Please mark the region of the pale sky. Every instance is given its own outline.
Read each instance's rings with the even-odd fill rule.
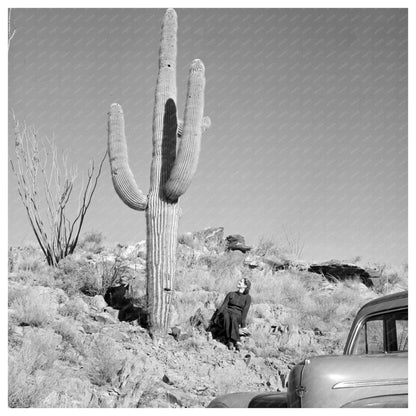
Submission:
[[[178,114],[183,114],[188,66],[194,58],[202,59],[207,70],[205,113],[212,119],[212,126],[203,137],[199,166],[191,186],[180,202],[183,212],[179,233],[215,226],[224,226],[226,235],[236,233],[244,235],[249,245],[255,245],[262,236],[282,240],[285,231],[305,243],[304,260],[348,259],[360,255],[366,260],[400,264],[407,261],[407,158],[408,18],[406,9],[178,9]],[[85,172],[90,158],[98,162],[107,148],[107,112],[111,103],[120,102],[125,113],[130,165],[140,187],[147,193],[151,158],[151,130],[160,30],[164,9],[16,9],[13,16],[16,33],[9,52],[9,108],[13,109],[18,119],[36,127],[42,136],[54,136],[59,149],[69,151],[69,157],[80,173]],[[145,215],[126,207],[114,192],[107,161],[83,229],[102,231],[108,243],[133,243],[145,239]],[[18,196],[15,178],[9,168],[9,245],[22,245],[35,239]],[[13,137],[9,134],[9,157],[13,157]]]

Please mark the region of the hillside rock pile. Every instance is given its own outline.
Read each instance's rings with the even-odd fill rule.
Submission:
[[[40,302],[48,307],[47,321],[41,322],[36,326],[23,322],[19,311],[13,307],[9,309],[9,345],[15,345],[10,351],[11,361],[19,363],[19,347],[29,337],[32,341],[51,338],[59,351],[52,366],[38,371],[44,377],[58,377],[38,396],[38,404],[42,407],[138,407],[205,407],[215,396],[238,389],[257,391],[283,390],[288,373],[292,365],[289,359],[282,354],[282,360],[271,360],[244,350],[240,353],[230,351],[221,343],[209,338],[203,326],[194,322],[195,328],[185,336],[168,336],[155,344],[144,329],[135,322],[120,322],[117,318],[118,311],[107,305],[102,296],[87,296],[81,293],[70,298],[60,289],[23,285],[12,281],[10,289],[16,293],[20,291],[39,298]],[[114,368],[107,381],[101,379],[103,373],[97,372],[96,365]]]

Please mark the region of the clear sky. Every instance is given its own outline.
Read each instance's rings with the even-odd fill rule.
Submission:
[[[204,60],[207,76],[205,110],[213,124],[204,136],[198,169],[191,186],[180,202],[183,212],[179,232],[195,231],[209,226],[224,226],[226,234],[238,233],[244,235],[248,244],[256,244],[261,236],[281,240],[284,233],[301,238],[305,245],[303,258],[307,260],[348,259],[358,255],[367,260],[398,264],[407,261],[407,158],[408,18],[406,9],[178,9],[178,114],[183,113],[188,67],[193,58]],[[70,159],[80,173],[86,171],[90,157],[99,161],[106,149],[107,112],[112,101],[120,103],[125,113],[130,165],[140,187],[147,193],[151,158],[152,120],[162,9],[15,9],[13,17],[16,33],[9,52],[9,107],[13,109],[18,119],[36,127],[42,136],[54,136],[59,149],[68,151]],[[95,230],[102,231],[108,242],[133,243],[145,239],[145,216],[123,205],[113,189],[107,160],[103,174],[85,222],[84,231]],[[9,168],[9,245],[20,245],[35,240],[18,195],[15,178]],[[9,134],[9,156],[13,158],[13,137]]]

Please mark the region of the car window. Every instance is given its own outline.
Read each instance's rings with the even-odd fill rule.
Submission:
[[[408,313],[407,309],[372,316],[366,319],[361,325],[354,344],[353,350],[353,354],[375,354],[387,352],[399,352],[408,350]]]

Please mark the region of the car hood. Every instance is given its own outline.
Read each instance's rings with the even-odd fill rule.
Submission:
[[[302,407],[340,407],[350,402],[372,396],[377,396],[387,394],[407,394],[408,385],[408,353],[398,353],[396,354],[359,355],[327,356],[321,356],[309,358],[304,361],[300,379],[302,393]]]

